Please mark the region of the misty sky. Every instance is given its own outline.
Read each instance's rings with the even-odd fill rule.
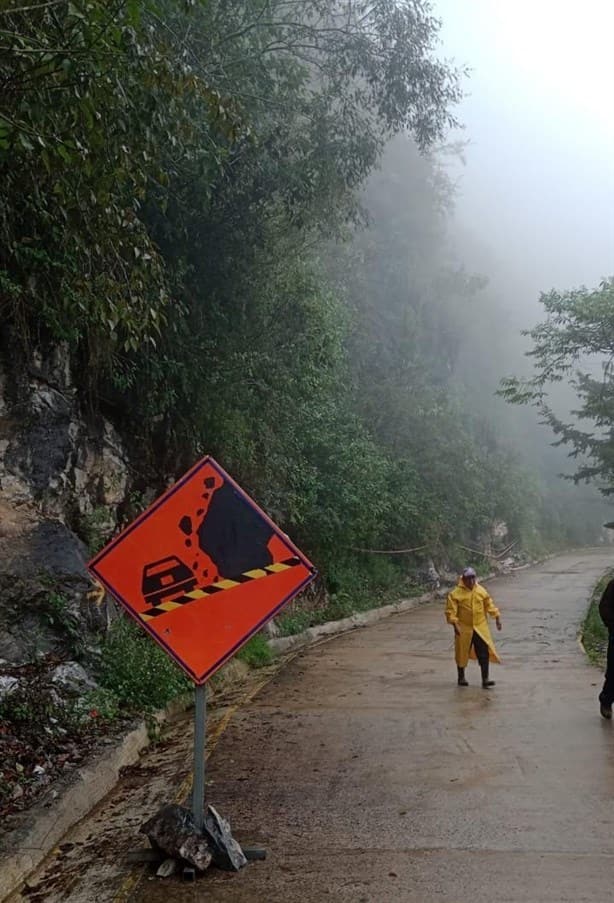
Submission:
[[[434,11],[443,21],[443,53],[473,70],[465,86],[469,94],[459,111],[466,128],[463,137],[470,142],[466,152],[467,164],[460,176],[458,218],[490,246],[528,289],[526,301],[533,304],[539,291],[552,287],[569,288],[582,284],[596,285],[601,277],[614,274],[614,0],[451,0],[433,0]]]

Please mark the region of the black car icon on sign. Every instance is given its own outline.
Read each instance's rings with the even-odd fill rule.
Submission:
[[[166,601],[171,601],[196,588],[197,581],[190,568],[175,556],[172,556],[149,564],[144,567],[142,581],[142,591],[144,599],[148,604],[155,606]]]

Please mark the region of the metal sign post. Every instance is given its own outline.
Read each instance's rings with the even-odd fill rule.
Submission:
[[[247,859],[264,858],[264,850],[254,848],[244,851],[232,837],[228,824],[205,799],[206,681],[295,596],[317,576],[314,566],[281,530],[210,456],[205,456],[87,564],[93,576],[188,675],[195,687],[194,756],[192,799],[192,816],[196,835],[206,842],[205,825],[218,859],[233,868],[241,868]],[[180,807],[180,821],[185,814],[185,807]]]
[[[204,684],[195,686],[195,706],[193,787],[192,810],[196,831],[201,834],[204,822],[205,770],[206,711],[206,688]]]

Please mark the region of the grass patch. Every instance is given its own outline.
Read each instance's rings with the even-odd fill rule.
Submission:
[[[276,618],[276,623],[282,636],[297,635],[317,623],[323,623],[318,618],[320,611],[307,611],[298,609],[296,610],[290,610]]]
[[[325,577],[329,600],[326,606],[309,610],[300,608],[300,603],[290,606],[276,621],[282,635],[295,635],[310,627],[349,617],[354,614],[370,610],[395,601],[402,597],[418,595],[425,591],[425,587],[409,582],[406,572],[396,564],[381,558],[361,559],[347,558],[343,560],[335,560],[321,570]]]
[[[88,701],[88,706],[109,717],[122,713],[151,713],[166,706],[171,700],[194,690],[193,684],[171,658],[147,635],[125,615],[121,614],[113,623],[101,646],[101,655],[97,673],[100,689]],[[269,665],[274,657],[263,634],[256,634],[237,653],[235,657],[245,662],[250,668],[260,668]]]
[[[120,706],[131,711],[146,712],[162,708],[172,699],[193,688],[191,683],[171,658],[148,636],[126,616],[120,615],[113,623],[101,646],[101,660],[98,677],[102,687],[114,694]]]
[[[252,668],[259,668],[270,664],[273,659],[273,655],[268,645],[267,639],[264,635],[259,633],[254,636],[237,652],[236,657],[244,662]]]
[[[608,630],[601,620],[598,609],[599,600],[607,584],[614,575],[612,571],[602,577],[594,589],[586,618],[583,625],[582,638],[583,644],[590,662],[601,667],[605,667],[608,639]]]

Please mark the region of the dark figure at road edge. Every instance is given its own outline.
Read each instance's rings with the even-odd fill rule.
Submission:
[[[599,697],[601,715],[608,720],[612,718],[612,705],[614,701],[614,578],[606,586],[599,603],[599,614],[608,631],[607,661],[604,684]]]
[[[482,680],[482,687],[486,689],[495,685],[494,681],[489,679],[489,661],[501,663],[488,626],[487,615],[495,618],[497,629],[501,630],[500,613],[486,589],[477,582],[476,571],[471,567],[466,567],[462,572],[457,585],[448,595],[445,612],[447,622],[453,626],[455,638],[455,656],[458,673],[458,685],[463,687],[469,685],[464,674],[469,658],[477,659],[480,665]]]

